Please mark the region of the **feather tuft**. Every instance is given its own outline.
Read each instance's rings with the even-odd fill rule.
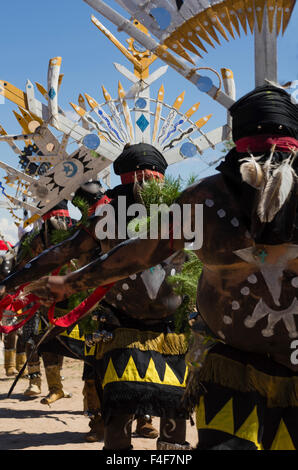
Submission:
[[[264,184],[264,178],[263,171],[261,166],[251,154],[251,156],[239,161],[245,161],[241,164],[240,169],[242,180],[251,186],[257,189],[261,189]]]
[[[144,202],[142,196],[142,190],[141,186],[137,180],[135,179],[134,185],[133,188],[133,192],[134,198],[136,203],[143,205],[144,205]]]
[[[257,209],[257,213],[262,223],[270,223],[285,203],[288,198],[295,181],[296,175],[290,163],[291,157],[290,157],[277,167],[267,165],[266,172],[266,183],[260,195],[260,201]]]

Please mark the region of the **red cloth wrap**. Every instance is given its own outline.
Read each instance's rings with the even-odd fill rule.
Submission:
[[[107,204],[112,201],[111,200],[111,199],[106,196],[103,196],[102,198],[89,208],[88,215],[89,217],[93,215],[96,211],[97,207],[103,205],[103,204]]]
[[[104,286],[99,287],[88,297],[79,305],[72,310],[72,311],[68,313],[64,316],[57,319],[54,318],[55,304],[51,306],[48,312],[48,318],[50,322],[54,325],[62,327],[68,327],[83,317],[85,313],[89,311],[96,303],[100,301],[113,286],[116,283],[111,283],[111,284]]]
[[[298,150],[298,142],[295,138],[289,137],[280,136],[264,135],[257,135],[255,136],[250,136],[239,139],[236,143],[236,148],[237,152],[241,153],[252,152],[261,152],[270,150],[275,144],[277,151],[289,152],[292,150]]]
[[[8,244],[11,248],[12,247],[14,246],[9,242],[5,242],[1,240],[0,241],[0,250],[3,251],[7,251],[9,249]]]
[[[4,333],[7,334],[20,328],[34,315],[40,306],[39,299],[36,295],[32,294],[28,295],[23,300],[15,299],[19,296],[26,284],[19,288],[15,295],[6,295],[0,302],[0,322],[2,318],[4,310],[9,310],[16,314],[27,305],[34,302],[34,305],[27,311],[21,314],[26,315],[25,319],[13,326],[0,326],[0,333]],[[99,302],[112,287],[114,283],[108,285],[99,287],[79,305],[65,315],[56,320],[54,319],[55,303],[48,309],[48,318],[50,322],[55,325],[67,328],[77,321],[98,302]],[[89,215],[93,214],[98,206],[109,203],[111,200],[106,196],[104,196],[89,209]],[[68,211],[62,210],[57,210],[44,215],[43,218],[45,220],[54,215],[61,215],[69,217]],[[59,274],[61,267],[52,272],[53,277],[54,276]]]
[[[69,312],[64,316],[57,319],[54,318],[55,303],[48,309],[48,320],[54,325],[67,328],[84,316],[96,303],[100,301],[113,286],[116,283],[112,283],[108,285],[99,287],[87,298],[79,305]],[[30,294],[22,300],[16,300],[24,286],[23,286],[13,295],[6,295],[0,302],[0,322],[2,318],[4,310],[9,310],[15,312],[15,313],[34,301],[34,305],[30,308],[31,309],[21,314],[26,315],[25,319],[13,326],[0,326],[0,332],[7,334],[16,330],[23,326],[36,312],[40,306],[39,299],[36,295]]]
[[[125,184],[134,183],[135,179],[139,180],[137,181],[142,181],[144,177],[144,179],[150,179],[152,178],[164,180],[164,176],[163,174],[153,170],[145,169],[143,170],[138,170],[122,174],[121,175],[121,180],[122,184]]]
[[[29,304],[34,302],[34,305],[28,310],[21,314],[27,317],[20,322],[14,325],[10,326],[4,326],[0,325],[0,333],[8,334],[22,327],[36,312],[40,306],[38,302],[38,297],[33,294],[29,294],[23,299],[17,299],[24,287],[23,285],[14,295],[8,295],[3,298],[0,302],[0,322],[2,318],[4,310],[8,310],[14,312],[17,316],[17,312],[22,309]]]
[[[47,213],[42,216],[42,218],[44,221],[49,219],[54,216],[58,215],[59,216],[66,217],[70,218],[69,212],[68,210],[64,210],[60,209],[62,210],[54,210]]]

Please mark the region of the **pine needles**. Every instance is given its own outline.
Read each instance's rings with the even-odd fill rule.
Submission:
[[[145,206],[148,211],[151,204],[166,204],[169,206],[179,197],[182,191],[182,182],[181,178],[166,177],[164,182],[160,183],[158,180],[152,179],[144,183],[141,190],[141,195]]]
[[[32,250],[31,246],[34,239],[39,233],[39,229],[34,229],[33,231],[27,234],[21,243],[20,249],[18,253],[18,263],[20,263],[27,255],[31,257],[31,258],[34,256]]]
[[[82,215],[81,219],[72,227],[68,230],[58,229],[53,230],[51,234],[51,243],[55,245],[62,242],[67,239],[71,237],[78,229],[80,225],[86,225],[87,223],[89,210],[89,206],[88,202],[84,199],[77,196],[72,201],[73,205],[79,209]]]
[[[179,198],[185,188],[195,183],[197,179],[197,175],[190,175],[189,179],[185,182],[180,176],[176,177],[168,176],[161,182],[153,178],[143,183],[142,187],[139,188],[140,197],[147,212],[147,217],[134,219],[129,222],[128,229],[139,234],[149,231],[151,219],[157,217],[159,225],[160,221],[160,213],[165,207],[170,208]]]
[[[165,204],[170,207],[179,197],[184,189],[194,183],[197,179],[197,175],[191,175],[187,181],[185,182],[180,176],[176,178],[172,176],[166,176],[163,182],[159,182],[158,180],[152,179],[144,183],[141,189],[141,195],[145,206],[148,211],[151,204]]]
[[[192,251],[188,250],[184,250],[187,254],[189,259],[183,264],[181,272],[167,278],[167,282],[173,286],[174,293],[182,297],[183,301],[179,308],[177,309],[175,317],[175,328],[177,333],[184,331],[184,332],[189,333],[188,317],[189,313],[194,311],[196,307],[197,290],[198,280],[201,274],[203,267],[202,263]]]

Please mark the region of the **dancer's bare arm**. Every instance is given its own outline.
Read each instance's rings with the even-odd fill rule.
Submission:
[[[74,235],[62,242],[49,248],[48,250],[42,251],[39,255],[32,259],[28,258],[26,263],[22,262],[22,265],[17,265],[13,273],[1,282],[2,295],[4,292],[3,286],[6,292],[10,292],[17,287],[25,283],[34,281],[64,265],[73,259],[86,258],[89,256],[88,260],[91,258],[90,254],[97,245],[96,241],[87,233],[83,230],[78,230]]]
[[[164,239],[159,235],[159,239],[144,239],[136,238],[128,240],[120,244],[82,268],[65,276],[44,278],[41,283],[33,292],[46,302],[59,301],[68,297],[74,293],[89,288],[95,288],[101,285],[105,285],[126,278],[130,275],[144,270],[156,265],[170,256],[174,252],[182,250],[184,248],[186,240],[181,232],[181,237],[178,239]],[[195,217],[195,211],[194,207],[196,202],[194,195],[194,189],[190,191],[185,191],[179,201],[179,205],[187,204],[191,204],[191,211],[189,215],[191,223]],[[194,222],[191,227],[194,228]]]
[[[65,276],[50,276],[43,279],[43,284],[39,287],[35,288],[32,292],[39,296],[43,301],[49,303],[62,300],[77,292],[107,284],[126,278],[130,275],[148,268],[154,266],[168,257],[175,251],[180,251],[183,247],[183,240],[175,241],[172,249],[168,240],[151,240],[131,239],[120,244],[107,253],[101,256],[82,268]]]

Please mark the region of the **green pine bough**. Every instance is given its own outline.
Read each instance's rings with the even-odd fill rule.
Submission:
[[[172,206],[179,198],[184,189],[197,181],[197,176],[192,174],[186,182],[180,177],[166,176],[164,180],[160,181],[153,179],[143,182],[142,186],[138,184],[134,190],[135,194],[135,198],[139,203],[143,204],[149,216],[145,217],[140,217],[132,219],[128,224],[128,231],[135,232],[138,234],[144,233],[144,232],[148,233],[150,228],[150,223],[152,223],[153,218],[158,218],[158,227],[161,219],[161,211],[166,210]]]
[[[79,209],[82,215],[80,220],[73,226],[69,230],[57,229],[53,230],[51,234],[51,241],[53,245],[60,243],[70,237],[78,230],[81,225],[88,226],[88,220],[89,206],[88,202],[84,199],[79,197],[75,197],[72,202],[73,205]]]
[[[184,332],[189,338],[190,330],[188,321],[188,317],[190,313],[195,311],[196,309],[197,287],[199,278],[202,272],[203,264],[193,252],[189,250],[184,250],[188,256],[188,260],[182,265],[181,272],[175,274],[167,277],[167,282],[172,285],[175,294],[181,296],[183,300],[180,306],[175,313],[175,327],[176,333],[180,333]]]
[[[175,329],[177,333],[185,332],[187,339],[190,334],[190,327],[188,321],[189,313],[196,311],[197,284],[203,268],[202,263],[193,252],[189,250],[185,250],[189,258],[182,266],[181,272],[175,274],[167,277],[167,282],[173,286],[174,292],[182,298],[182,303],[175,313]],[[185,183],[181,177],[175,178],[168,175],[162,183],[154,179],[144,182],[142,186],[139,190],[139,195],[148,213],[150,214],[150,204],[171,206],[179,197],[184,189],[197,181],[197,175],[191,175]],[[150,216],[149,217],[138,219],[134,219],[128,224],[128,228],[133,226],[135,231],[140,233],[149,230],[150,222]],[[153,215],[160,217],[160,213]]]
[[[21,245],[18,254],[18,263],[20,263],[24,258],[28,256],[32,257],[34,256],[32,250],[31,245],[35,237],[39,234],[39,230],[38,229],[34,229],[34,230],[26,235],[21,243]]]
[[[175,274],[167,277],[167,282],[172,285],[175,293],[183,298],[182,303],[175,313],[175,329],[177,333],[184,332],[188,338],[191,331],[188,322],[188,315],[196,309],[196,303],[197,283],[202,271],[203,264],[191,250],[186,250],[189,259],[182,266],[181,272]],[[195,175],[191,175],[185,184],[181,177],[175,178],[168,175],[162,183],[154,179],[145,182],[139,190],[139,196],[148,212],[151,204],[160,205],[164,204],[169,207],[178,199],[184,188],[196,182],[197,178]],[[80,211],[82,215],[81,220],[67,231],[57,229],[52,231],[51,242],[55,244],[59,243],[70,237],[80,226],[88,224],[88,218],[89,206],[86,200],[82,198],[76,197],[72,202]],[[81,335],[90,333],[96,330],[97,322],[92,319],[92,315],[87,315],[84,319],[79,322],[79,329]],[[92,291],[82,292],[72,295],[69,299],[67,310],[70,311],[82,302]],[[150,217],[144,219],[134,219],[130,223],[135,222],[135,231],[141,231],[149,227]],[[36,233],[28,239],[24,241],[25,247],[30,250],[30,244]]]

